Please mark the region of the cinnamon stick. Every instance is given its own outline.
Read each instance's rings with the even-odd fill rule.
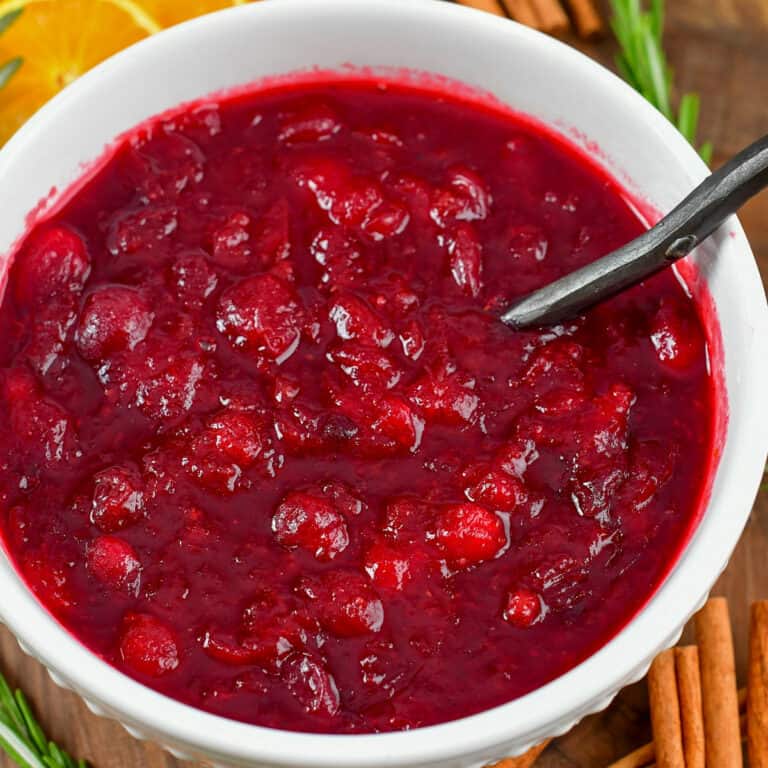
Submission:
[[[456,0],[462,5],[491,13],[500,16],[506,16],[499,0]]]
[[[694,645],[675,648],[675,663],[679,696],[684,755],[686,768],[705,768],[705,744],[698,648]]]
[[[604,31],[603,21],[596,7],[594,0],[565,0],[578,35],[582,38],[587,39],[594,39],[602,35]]]
[[[537,16],[530,0],[502,0],[509,16],[515,20],[525,25],[536,29],[540,29],[540,22]]]
[[[705,731],[706,759],[708,768],[742,768],[742,755],[739,725],[739,713],[732,634],[727,602],[724,598],[711,598],[695,616],[695,628],[699,647],[702,697]]]
[[[536,15],[539,21],[539,28],[546,33],[554,35],[560,34],[568,30],[570,26],[569,18],[558,0],[531,0],[531,4]]]
[[[503,759],[487,768],[531,768],[537,759],[550,743],[552,739],[548,739],[543,742],[533,747],[523,754],[516,757]]]
[[[648,675],[648,688],[652,729],[653,733],[656,762],[659,768],[685,768],[680,715],[680,706],[675,667],[675,657],[674,650],[670,649],[659,654],[652,663]]]
[[[608,768],[640,768],[654,764],[655,751],[653,742],[649,742],[634,750],[608,766]],[[745,707],[747,695],[746,688],[741,688],[738,693],[738,699],[740,711]],[[745,718],[740,719],[745,721]]]
[[[768,768],[768,601],[753,602],[750,614],[748,672],[747,687],[747,748],[750,768]]]

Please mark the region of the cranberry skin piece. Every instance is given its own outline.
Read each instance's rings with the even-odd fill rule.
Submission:
[[[446,375],[442,372],[437,374],[428,373],[410,387],[410,399],[418,406],[428,419],[447,424],[460,424],[471,421],[475,415],[479,405],[479,399],[473,390],[474,382],[471,378],[463,377],[455,373]]]
[[[466,294],[472,297],[479,296],[482,286],[482,248],[474,231],[468,224],[457,228],[454,232],[447,237],[447,248],[449,256],[450,271],[456,285]]]
[[[257,664],[270,673],[277,673],[282,663],[288,655],[306,648],[310,632],[317,633],[319,625],[308,616],[299,602],[294,598],[267,588],[257,592],[242,612],[241,626],[235,641],[231,635],[210,631],[205,633],[202,643],[203,650],[211,657],[233,666],[240,666]]]
[[[588,362],[586,349],[578,343],[566,338],[558,338],[542,346],[533,356],[522,376],[523,382],[540,396],[553,389],[561,392],[566,388],[580,393],[584,388],[584,367]]]
[[[490,469],[484,472],[482,467],[478,473],[471,473],[470,483],[465,487],[465,495],[471,501],[485,505],[494,509],[512,512],[527,500],[527,495],[522,484],[518,479],[498,470]]]
[[[97,538],[88,546],[86,554],[86,564],[88,569],[97,579],[116,591],[124,591],[136,596],[139,590],[141,575],[141,565],[133,548],[126,542],[118,537],[106,535]]]
[[[283,664],[281,668],[281,677],[288,689],[301,704],[307,712],[332,717],[338,713],[340,708],[340,697],[334,678],[320,661],[305,653],[298,653],[290,656]]]
[[[307,580],[303,585],[303,590],[310,599],[316,600],[320,621],[324,628],[339,637],[353,637],[379,632],[384,622],[384,610],[382,602],[368,582],[359,574],[355,572],[334,571],[325,574],[316,581]]]
[[[329,360],[334,363],[357,385],[390,389],[396,385],[402,376],[402,371],[384,351],[348,342],[327,354]]]
[[[288,451],[298,455],[321,448],[323,444],[323,438],[320,425],[321,419],[321,414],[297,403],[276,410],[274,424],[278,440],[282,442]]]
[[[317,622],[309,616],[304,605],[294,597],[269,588],[265,588],[256,593],[249,601],[242,613],[242,626],[245,637],[244,644],[250,651],[258,663],[271,670],[275,669],[283,657],[294,650],[301,650],[305,648],[310,633],[316,634],[319,629]]]
[[[253,250],[260,263],[272,267],[272,271],[279,276],[280,269],[286,269],[285,279],[289,279],[288,275],[293,275],[293,264],[287,261],[291,252],[291,209],[286,199],[280,199],[271,206],[259,219],[254,229],[253,240]]]
[[[535,441],[529,437],[522,437],[518,436],[501,446],[496,453],[495,460],[498,466],[506,473],[519,479],[523,477],[529,466],[539,459],[540,455]]]
[[[332,501],[334,505],[345,517],[356,516],[363,512],[366,506],[360,499],[351,492],[347,486],[342,483],[331,481],[322,485],[321,490]]]
[[[407,498],[393,500],[387,504],[381,529],[388,538],[399,543],[413,543],[424,539],[424,530],[429,527],[433,513],[423,501]]]
[[[80,319],[76,334],[77,348],[84,359],[91,361],[96,361],[127,349],[132,350],[145,339],[155,317],[146,302],[138,292],[132,289],[123,287],[105,287],[94,292],[86,300]]]
[[[365,557],[365,571],[377,588],[395,591],[403,591],[412,583],[415,578],[424,573],[428,565],[425,553],[416,547],[396,547],[384,541],[378,541],[368,551]]]
[[[362,226],[362,230],[377,243],[386,239],[403,233],[408,225],[410,218],[408,211],[402,204],[385,201],[370,214]]]
[[[39,303],[50,299],[58,294],[65,299],[72,293],[80,293],[90,273],[90,259],[83,240],[69,229],[62,227],[54,227],[37,236],[20,254],[13,273],[15,296],[20,303]]]
[[[138,673],[152,677],[159,677],[175,670],[179,664],[179,652],[173,632],[156,618],[147,614],[132,614],[127,615],[125,619],[119,649],[121,657],[126,666]]]
[[[346,294],[335,299],[329,310],[329,319],[335,326],[338,337],[344,341],[353,340],[370,346],[387,347],[394,338],[394,333],[365,301],[355,295]]]
[[[298,345],[303,314],[299,298],[288,284],[273,275],[262,274],[241,281],[223,293],[219,301],[217,313],[217,329],[227,337],[233,347],[250,352],[263,352],[279,364],[285,361],[295,350]]]
[[[362,178],[347,179],[343,185],[332,192],[332,200],[329,211],[329,217],[332,221],[349,227],[364,226],[383,203],[382,191],[376,183]],[[318,203],[323,204],[318,194]]]
[[[202,647],[206,654],[212,658],[231,666],[245,666],[255,664],[259,662],[258,655],[249,648],[238,644],[230,639],[223,639],[214,635],[210,632],[206,632],[202,640]]]
[[[111,224],[109,233],[107,237],[107,246],[112,256],[127,255],[150,251],[172,235],[178,227],[179,212],[175,206],[165,206],[161,207],[140,207],[136,209],[128,209],[115,216]]]
[[[376,417],[372,424],[373,432],[381,434],[392,439],[402,448],[414,453],[421,443],[424,429],[424,422],[404,400],[395,396],[387,396],[381,398],[376,409]]]
[[[56,403],[44,398],[33,376],[26,371],[14,370],[9,372],[5,382],[4,391],[10,414],[10,425],[24,452],[50,469],[72,460],[77,450],[77,438],[69,416],[65,410]]]
[[[439,190],[434,197],[430,211],[430,217],[439,227],[446,227],[450,222],[484,220],[488,214],[492,200],[491,196],[484,183],[478,175],[470,169],[462,167],[453,169],[450,174],[448,189]]]
[[[219,266],[237,271],[245,271],[254,260],[250,233],[251,221],[250,217],[243,211],[230,215],[215,232],[212,238],[212,259]]]
[[[520,628],[527,628],[541,619],[543,614],[543,607],[540,597],[534,592],[528,589],[520,587],[509,592],[505,600],[502,614],[504,619],[513,626]]]
[[[162,130],[152,130],[148,135],[133,142],[134,156],[141,168],[137,174],[137,186],[144,189],[150,199],[173,198],[185,189],[189,189],[202,180],[204,175],[205,156],[202,150],[194,141],[175,130],[176,126],[182,127],[180,123],[191,123],[188,115],[174,120],[175,125],[166,121]],[[213,119],[215,124],[216,115]]]
[[[345,415],[340,413],[331,413],[323,419],[321,428],[323,442],[326,447],[335,447],[341,450],[355,445],[355,441],[360,432],[360,428],[352,419]]]
[[[362,282],[366,276],[369,264],[363,257],[362,246],[354,236],[337,227],[327,230],[321,230],[314,238],[310,247],[310,252],[317,263],[324,269],[320,279],[320,286],[326,289],[331,288],[346,288]]]
[[[698,325],[693,318],[683,313],[671,301],[663,302],[652,321],[650,339],[659,362],[669,371],[682,374],[702,358],[705,342]]]
[[[288,548],[300,547],[310,552],[320,561],[330,561],[346,549],[349,543],[349,536],[346,523],[343,517],[329,500],[321,496],[305,492],[292,492],[285,497],[272,518],[272,529],[278,542]]]
[[[507,545],[507,537],[501,520],[496,514],[477,504],[468,503],[451,507],[444,512],[439,519],[436,534],[438,544],[451,563],[459,567],[474,565],[493,558]]]
[[[426,342],[423,331],[416,321],[411,320],[399,335],[399,339],[402,347],[403,354],[412,361],[417,361],[425,350]]]
[[[218,281],[217,275],[208,264],[203,251],[192,250],[178,255],[170,270],[170,285],[180,302],[189,307],[200,307],[215,289]]]
[[[130,468],[115,466],[96,473],[90,516],[91,522],[105,533],[115,532],[135,523],[145,515],[143,483],[138,473]]]
[[[153,359],[152,373],[145,372],[136,389],[135,403],[146,417],[156,422],[171,421],[183,416],[194,407],[201,389],[207,382],[205,377],[206,367],[199,357],[171,357],[165,360]],[[212,373],[208,370],[208,382],[212,377]]]
[[[232,412],[225,412],[210,419],[207,426],[207,433],[212,439],[217,450],[244,468],[251,466],[262,453],[265,447],[260,428],[257,422],[246,413]]]

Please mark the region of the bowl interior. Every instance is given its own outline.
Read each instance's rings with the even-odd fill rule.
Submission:
[[[189,23],[144,42],[98,67],[44,107],[0,153],[0,255],[0,287],[4,282],[13,245],[23,233],[31,210],[44,211],[118,135],[145,119],[187,101],[263,79],[313,69],[384,72],[389,77],[411,78],[420,72],[433,73],[493,97],[552,126],[585,149],[651,210],[668,211],[706,174],[706,168],[682,137],[651,107],[607,71],[563,45],[510,22],[432,0],[324,0],[283,0],[242,7]],[[694,291],[710,297],[719,319],[722,346],[713,357],[729,396],[727,425],[723,421],[719,458],[707,512],[679,562],[655,597],[619,636],[574,670],[522,699],[464,720],[407,733],[348,737],[286,734],[228,721],[185,707],[138,685],[93,657],[47,616],[22,585],[4,557],[0,558],[0,613],[21,640],[63,680],[101,708],[156,739],[190,752],[244,764],[356,767],[435,764],[465,766],[525,748],[537,739],[566,730],[576,719],[606,704],[619,687],[642,674],[653,654],[672,641],[726,563],[747,518],[761,473],[768,441],[768,412],[761,390],[768,374],[768,315],[759,275],[738,221],[733,220],[693,256],[695,276],[688,281]]]

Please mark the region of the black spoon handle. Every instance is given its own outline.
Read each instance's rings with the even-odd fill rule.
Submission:
[[[526,296],[510,305],[501,318],[504,323],[516,329],[559,322],[663,269],[689,253],[750,198],[768,185],[768,134],[742,151],[707,178],[667,215],[652,228],[628,244]]]

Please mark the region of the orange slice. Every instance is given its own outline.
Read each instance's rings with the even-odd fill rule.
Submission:
[[[63,87],[105,58],[135,42],[168,26],[200,14],[239,4],[246,0],[0,0],[0,16],[22,8],[21,16],[0,36],[0,64],[21,55],[24,63],[0,92],[0,144],[4,143],[31,114]]]
[[[247,0],[140,0],[142,6],[162,27],[167,27],[197,16],[236,5],[244,4]]]
[[[64,86],[105,58],[132,43],[158,30],[159,26],[141,7],[127,0],[25,0],[8,0],[0,3],[0,16],[23,7],[21,15],[0,38],[0,63],[19,55],[23,57],[23,64],[0,93],[0,143],[5,142],[28,117]]]

